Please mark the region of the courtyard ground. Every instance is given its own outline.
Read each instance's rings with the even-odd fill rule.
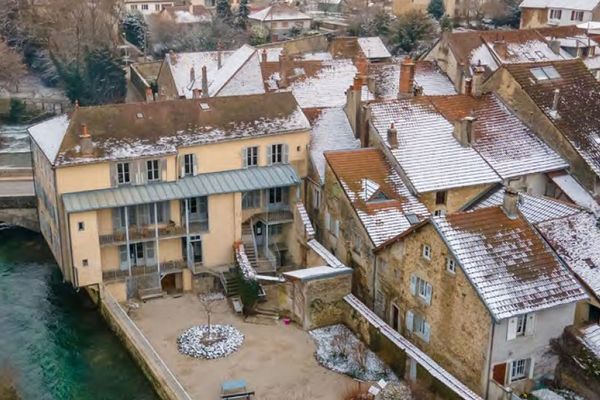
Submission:
[[[250,389],[256,391],[256,400],[270,400],[281,399],[283,394],[288,400],[339,400],[350,389],[356,387],[357,383],[347,376],[333,372],[319,365],[314,356],[316,346],[309,334],[294,324],[286,325],[279,321],[274,325],[263,325],[244,322],[242,318],[234,314],[227,300],[219,301],[212,314],[211,322],[217,324],[232,324],[246,336],[244,342],[238,351],[223,359],[209,360],[196,359],[180,354],[177,349],[177,338],[186,329],[194,325],[206,323],[206,315],[198,299],[193,295],[185,295],[178,298],[167,297],[142,304],[131,316],[165,362],[193,398],[204,399],[218,399],[220,394],[220,386],[224,381],[234,379],[245,379]]]

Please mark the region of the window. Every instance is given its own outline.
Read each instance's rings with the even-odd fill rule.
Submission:
[[[430,327],[426,320],[422,315],[416,314],[409,310],[408,309],[406,317],[406,327],[408,331],[413,332],[427,343],[430,339]]]
[[[283,231],[283,226],[280,224],[276,224],[278,225],[272,225],[268,226],[269,237],[270,236],[275,236],[280,235]]]
[[[313,209],[318,210],[320,206],[320,199],[321,193],[319,188],[315,185],[313,185],[312,188],[312,203]]]
[[[186,154],[184,155],[183,176],[193,176],[195,173],[195,155],[193,154]]]
[[[255,147],[249,147],[244,149],[244,167],[249,167],[258,166],[258,147],[254,146]]]
[[[279,188],[270,188],[269,191],[269,204],[273,204],[282,203],[283,201],[283,191],[281,187],[277,187]]]
[[[520,380],[524,379],[528,377],[531,366],[531,359],[518,359],[520,360],[515,360],[511,362],[510,367],[510,380],[511,382]]]
[[[454,273],[452,274],[456,273],[456,262],[454,258],[450,257],[446,257],[446,270],[449,272]]]
[[[391,314],[390,316],[392,328],[397,331],[399,330],[399,318],[400,314],[399,309],[395,304],[391,304]]]
[[[516,328],[516,335],[519,336],[525,336],[526,331],[527,319],[527,315],[522,315],[517,317]]]
[[[118,163],[117,166],[117,176],[118,184],[128,184],[131,182],[130,177],[130,164],[128,163]]]
[[[583,11],[575,11],[575,10],[571,12],[571,20],[574,21],[583,21],[584,13]]]
[[[441,209],[438,209],[434,211],[434,216],[438,217],[440,216],[444,216],[445,214],[445,210]]]
[[[560,74],[558,72],[555,68],[551,66],[546,66],[548,67],[543,67],[533,68],[530,70],[533,75],[538,82],[541,81],[556,79],[560,78]]]
[[[553,20],[560,20],[562,16],[562,10],[558,9],[551,9],[550,12],[550,19]]]
[[[196,263],[201,263],[203,260],[202,243],[202,239],[200,235],[192,235],[190,237],[189,246],[187,246],[186,238],[182,238],[183,252],[186,260],[190,260]]]
[[[431,256],[432,250],[430,246],[428,245],[423,245],[422,250],[422,257],[428,260],[431,260]]]
[[[430,305],[432,297],[432,285],[423,279],[415,275],[412,275],[410,284],[411,288],[411,293],[416,296],[422,299],[426,304]]]
[[[518,337],[526,336],[530,336],[534,334],[535,320],[535,313],[529,313],[523,315],[517,316],[509,319],[507,325],[507,340],[512,340]]]
[[[160,4],[155,4],[155,11],[160,11],[161,8]]]
[[[150,182],[159,180],[159,161],[157,160],[149,160],[146,162],[147,172],[147,180]]]
[[[134,4],[130,6],[131,11],[132,10],[136,10],[138,9],[138,5]]]
[[[327,210],[325,213],[325,223],[326,229],[328,229],[331,234],[336,237],[339,235],[339,221],[334,218],[333,219]]]
[[[83,267],[87,267],[89,264],[88,259],[83,259],[82,261],[82,265]]]
[[[198,213],[198,203],[197,198],[191,198],[189,201],[189,212],[192,214],[194,214]]]
[[[84,222],[78,222],[78,231],[83,231],[85,230],[85,226]]]
[[[141,7],[142,10],[147,10],[149,9],[149,5],[147,4],[142,4]]]
[[[268,156],[269,164],[288,163],[287,148],[287,144],[276,144],[269,147],[269,154]]]
[[[261,191],[259,190],[255,190],[257,191],[252,191],[243,193],[242,196],[242,208],[245,209],[251,209],[260,208],[261,206]]]
[[[446,204],[447,192],[445,191],[439,191],[437,192],[436,193],[436,197],[435,204],[438,205],[442,205]]]

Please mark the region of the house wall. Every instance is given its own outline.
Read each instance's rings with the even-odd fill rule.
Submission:
[[[521,8],[521,12],[520,29],[525,29],[545,27],[547,26],[548,18],[549,11],[547,9],[527,8]]]
[[[145,15],[157,14],[162,10],[163,6],[173,6],[175,2],[171,1],[142,1],[129,1],[125,3],[125,7],[126,11],[131,12],[137,11]]]
[[[424,59],[428,61],[436,61],[439,67],[450,79],[459,93],[464,93],[463,86],[463,74],[461,68],[459,68],[458,61],[448,45],[448,33],[443,33],[441,38],[431,50],[425,55]]]
[[[491,317],[476,291],[458,265],[455,274],[446,271],[446,258],[449,254],[449,250],[433,226],[428,224],[410,234],[401,242],[397,242],[378,253],[379,259],[385,261],[384,268],[379,262],[377,288],[382,292],[376,296],[382,298],[379,314],[393,327],[392,304],[399,308],[398,331],[471,389],[482,396],[485,392],[491,329]],[[406,316],[409,310],[424,317],[431,327],[429,343],[406,327]],[[426,281],[432,285],[432,297],[430,306],[418,296],[411,293],[411,278],[413,274]],[[431,246],[432,256],[430,262],[422,257],[422,248],[424,244]]]
[[[179,96],[175,82],[170,69],[166,61],[163,60],[157,79],[158,97],[159,100],[169,100],[178,99]]]
[[[490,189],[493,185],[486,184],[484,185],[479,185],[456,188],[450,189],[446,191],[446,204],[435,205],[437,192],[430,192],[419,194],[419,199],[428,209],[432,213],[437,210],[443,210],[449,213],[455,212],[478,196]]]
[[[547,378],[552,379],[554,375],[554,371],[558,362],[558,356],[552,353],[550,346],[550,340],[561,336],[565,327],[573,324],[576,304],[572,303],[540,311],[535,313],[535,326],[533,334],[529,336],[518,336],[514,339],[507,341],[508,323],[507,318],[494,325],[494,333],[492,357],[492,366],[512,360],[532,358],[534,362],[532,380],[527,379],[513,382],[510,386],[522,394],[531,390],[535,381]]]
[[[74,213],[69,216],[69,228],[72,251],[72,265],[74,266],[75,278],[73,283],[77,286],[85,286],[94,284],[98,284],[102,282],[102,274],[101,255],[99,241],[97,218],[96,211],[87,211],[89,212]],[[78,226],[79,222],[83,224],[83,229],[79,231]]]
[[[501,68],[485,82],[483,87],[484,91],[495,91],[511,109],[528,126],[547,144],[555,151],[568,161],[571,167],[571,172],[585,188],[593,192],[596,176],[589,166],[560,131],[546,116],[507,71]]]

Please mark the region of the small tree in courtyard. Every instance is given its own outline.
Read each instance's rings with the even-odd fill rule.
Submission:
[[[211,317],[212,313],[217,302],[217,301],[222,299],[222,296],[218,296],[213,293],[209,293],[207,294],[199,294],[198,298],[206,314],[207,318],[208,340],[212,340]]]
[[[435,28],[430,17],[425,13],[418,11],[410,11],[398,17],[392,28],[392,32],[389,44],[393,46],[396,53],[404,51],[408,53],[418,51],[420,46],[425,43],[429,42],[433,39],[435,32]]]
[[[218,18],[224,21],[230,21],[232,16],[232,13],[230,5],[228,0],[217,0],[216,7],[216,14]]]
[[[445,13],[445,7],[443,1],[444,0],[431,0],[428,6],[427,10],[430,15],[439,20]]]

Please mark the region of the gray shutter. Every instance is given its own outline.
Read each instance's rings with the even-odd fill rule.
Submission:
[[[115,163],[111,163],[110,166],[110,183],[111,187],[117,187],[118,185],[117,166],[117,164]]]
[[[160,160],[160,179],[163,181],[167,181],[167,159],[164,159],[164,158]]]
[[[268,145],[270,146],[267,146],[267,165],[272,165],[272,145]]]
[[[535,314],[533,313],[529,313],[526,317],[526,328],[525,335],[530,336],[534,334],[535,328]]]
[[[196,154],[194,154],[192,155],[193,163],[193,168],[192,175],[195,176],[198,174],[198,158]]]
[[[144,184],[148,182],[148,161],[150,160],[140,160],[139,162],[138,160],[139,166],[139,184]]]
[[[155,243],[153,242],[146,242],[145,245],[145,251],[146,265],[151,266],[155,265],[156,264],[155,255]]]
[[[249,148],[245,147],[241,149],[242,162],[242,166],[243,168],[247,168],[248,166],[247,160],[248,156],[248,149]]]
[[[410,291],[412,295],[414,295],[416,294],[417,280],[415,275],[411,275],[410,280]]]
[[[414,315],[412,311],[408,310],[406,316],[406,327],[411,333],[413,330],[413,321]]]
[[[113,224],[113,230],[116,230],[121,229],[122,225],[123,225],[123,221],[121,221],[120,208],[113,208],[112,210]]]
[[[288,144],[283,144],[282,147],[282,163],[288,164],[288,158],[289,148]]]
[[[182,178],[185,176],[184,156],[182,155],[178,155],[178,161],[179,177]]]
[[[170,202],[168,201],[164,201],[166,202],[162,202],[161,207],[162,205],[162,212],[163,222],[166,223],[170,220]]]
[[[430,283],[426,283],[425,287],[426,293],[426,301],[428,305],[431,305],[432,295],[432,286]]]
[[[507,341],[512,340],[516,338],[517,321],[517,317],[514,317],[507,320]]]
[[[425,320],[423,323],[423,340],[428,343],[430,340],[430,326]]]

